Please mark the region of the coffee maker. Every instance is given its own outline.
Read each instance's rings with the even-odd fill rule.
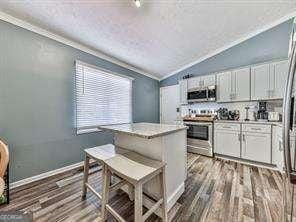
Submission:
[[[258,104],[257,119],[259,121],[268,121],[267,103],[267,102],[260,101]]]

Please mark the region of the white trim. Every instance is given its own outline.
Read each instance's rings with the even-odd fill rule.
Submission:
[[[174,205],[183,193],[185,190],[185,186],[184,181],[174,192],[169,198],[168,196],[167,203],[167,209],[170,210]]]
[[[81,167],[84,165],[84,161],[83,161],[70,165],[57,169],[50,171],[37,175],[27,178],[14,182],[10,184],[10,189],[16,188],[20,186],[24,185],[47,178],[51,176],[52,176],[68,171],[76,168]]]
[[[160,81],[165,79],[182,71],[188,68],[216,55],[228,49],[245,41],[257,35],[274,27],[296,16],[296,12],[294,12],[284,16],[277,20],[263,27],[262,28],[250,33],[247,35],[242,37],[231,43],[213,51],[206,55],[176,70],[161,78]]]
[[[239,163],[251,166],[259,167],[267,169],[272,170],[280,171],[277,167],[272,165],[273,164],[267,164],[258,162],[250,161],[244,159],[240,159],[236,157],[232,157],[218,154],[215,154],[215,157],[219,159],[228,160]]]
[[[80,50],[87,53],[95,56],[110,62],[125,68],[141,74],[154,79],[159,80],[161,80],[159,78],[149,73],[148,73],[141,69],[135,67],[112,56],[109,56],[97,50],[94,50],[84,45],[69,39],[53,33],[44,29],[34,25],[25,21],[12,16],[6,13],[0,11],[0,20],[7,22],[20,27],[41,35],[62,43],[64,44]]]

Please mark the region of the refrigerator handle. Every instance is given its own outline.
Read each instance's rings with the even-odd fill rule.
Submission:
[[[287,78],[285,94],[283,104],[283,143],[284,157],[286,172],[289,179],[292,184],[296,184],[296,171],[292,169],[291,156],[290,137],[291,121],[293,121],[291,118],[292,114],[291,116],[292,108],[291,110],[292,98],[292,94],[294,78],[296,66],[296,47],[295,40],[296,34],[295,36],[293,32],[292,38],[293,44],[291,45],[292,47],[290,53],[289,61],[289,65],[288,78]]]

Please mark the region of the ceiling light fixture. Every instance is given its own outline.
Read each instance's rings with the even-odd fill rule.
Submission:
[[[138,9],[141,5],[141,4],[140,0],[134,0],[136,6]]]

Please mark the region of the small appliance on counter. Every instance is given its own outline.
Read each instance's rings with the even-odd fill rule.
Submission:
[[[240,116],[240,114],[239,110],[229,110],[229,112],[227,108],[219,108],[217,112],[218,114],[218,119],[221,120],[239,120]]]
[[[219,121],[220,120],[228,120],[229,116],[229,113],[227,108],[219,108],[217,111]]]
[[[240,116],[240,114],[239,110],[232,110],[234,111],[229,111],[229,118],[227,119],[232,120],[239,120]]]
[[[268,112],[268,121],[280,121],[281,117],[280,113],[278,112]]]
[[[265,102],[260,101],[258,104],[258,109],[256,117],[257,117],[257,121],[268,121],[267,103]]]

